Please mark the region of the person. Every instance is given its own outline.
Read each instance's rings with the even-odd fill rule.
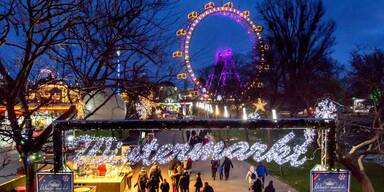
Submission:
[[[212,177],[214,181],[215,179],[217,170],[220,164],[220,161],[218,160],[211,160],[211,167]]]
[[[168,182],[165,180],[167,179],[163,179],[163,181],[160,186],[161,192],[169,192],[170,188],[170,186]]]
[[[130,163],[126,163],[123,169],[122,173],[125,175],[127,184],[129,189],[131,189],[132,181],[133,172],[132,167],[128,164]]]
[[[179,183],[180,192],[187,192],[187,191],[189,192],[189,175],[187,171],[184,171],[180,178]]]
[[[186,171],[187,183],[186,184],[187,188],[186,188],[188,192],[189,192],[190,178],[190,172],[188,171]]]
[[[255,168],[254,166],[250,166],[250,167],[246,175],[246,179],[248,183],[249,189],[250,191],[253,184],[257,177],[255,172]]]
[[[155,179],[156,185],[157,183],[156,187],[157,186],[156,188],[157,192],[159,187],[160,181],[164,180],[163,179],[160,168],[158,168],[160,167],[156,164],[152,166],[149,172],[149,174],[150,178],[154,177]]]
[[[155,176],[152,176],[148,183],[147,182],[147,187],[149,192],[157,192],[158,190],[158,184],[156,180]]]
[[[273,185],[273,181],[271,180],[268,185],[265,189],[264,192],[275,192],[275,189]]]
[[[224,168],[221,164],[221,166],[219,166],[219,174],[220,180],[222,180],[224,176]]]
[[[196,181],[194,185],[195,189],[195,192],[200,192],[200,188],[204,186],[203,185],[201,177],[201,173],[199,172],[198,171]]]
[[[191,134],[190,130],[186,130],[186,141],[189,142]]]
[[[182,168],[181,164],[178,164],[174,169],[170,177],[172,178],[172,186],[173,192],[177,192],[178,191],[179,183],[182,172]]]
[[[214,192],[213,188],[207,183],[209,182],[205,182],[204,184],[204,188],[203,188],[202,192]]]
[[[197,135],[195,130],[192,130],[191,135],[190,142],[189,140],[189,145],[193,148],[195,144],[199,143],[199,140],[198,135]]]
[[[138,192],[145,192],[146,190],[148,179],[147,173],[144,167],[142,167],[140,172],[138,176],[137,182],[134,187],[138,186]]]
[[[206,135],[205,135],[201,138],[203,138],[202,141],[203,145],[207,144],[209,141],[210,141],[208,136]]]
[[[178,189],[175,178],[172,178],[172,192],[178,192]]]
[[[192,168],[192,164],[193,162],[191,158],[187,158],[189,159],[183,161],[183,169],[186,170],[190,170]]]
[[[268,172],[266,166],[263,165],[262,162],[260,162],[257,167],[256,170],[257,175],[260,179],[261,177],[262,183],[263,189],[264,187],[265,178],[268,174]]]
[[[228,180],[230,171],[230,168],[233,168],[233,165],[231,161],[228,157],[225,157],[224,161],[222,165],[224,168],[225,180]]]
[[[262,184],[260,179],[258,177],[254,183],[253,182],[252,188],[253,192],[262,192]]]
[[[177,166],[180,162],[176,159],[174,159],[169,163],[168,172],[168,176],[171,176],[173,171]]]

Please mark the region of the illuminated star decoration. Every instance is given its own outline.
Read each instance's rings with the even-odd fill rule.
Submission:
[[[255,111],[255,112],[262,111],[260,112],[265,112],[265,106],[267,103],[260,98],[258,98],[257,102],[253,104],[256,108]]]
[[[329,119],[334,119],[336,118],[336,114],[337,110],[336,106],[333,101],[329,99],[325,99],[316,104],[315,109],[315,116],[316,118]]]

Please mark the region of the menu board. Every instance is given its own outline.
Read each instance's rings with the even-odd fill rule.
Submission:
[[[350,172],[346,170],[334,171],[316,171],[312,170],[311,173],[311,192],[349,192],[350,186]]]
[[[36,175],[37,188],[37,192],[73,192],[74,190],[73,185],[74,181],[73,174],[72,172],[57,173],[43,172],[37,172]]]

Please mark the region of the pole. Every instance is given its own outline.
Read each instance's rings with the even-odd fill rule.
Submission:
[[[336,135],[335,126],[331,126],[329,129],[327,136],[327,161],[329,165],[329,169],[331,170],[335,168],[336,156],[336,151],[335,153],[336,147]]]
[[[62,133],[61,126],[57,127],[53,126],[53,144],[54,162],[54,171],[55,173],[59,172],[62,168],[63,161],[62,160],[62,142],[63,144],[62,137]]]

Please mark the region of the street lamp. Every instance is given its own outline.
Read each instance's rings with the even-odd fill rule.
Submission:
[[[227,111],[227,106],[224,106],[224,117],[227,118],[229,117],[228,110]]]
[[[272,118],[276,123],[277,119],[277,113],[275,109],[272,109]]]
[[[243,107],[243,120],[247,120],[247,116],[246,109],[247,108]]]

